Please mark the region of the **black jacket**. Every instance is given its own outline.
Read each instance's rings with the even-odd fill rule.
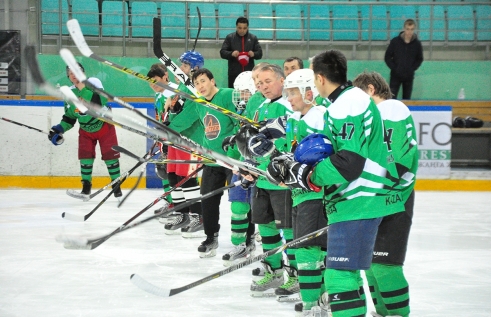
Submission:
[[[421,43],[415,34],[409,43],[406,43],[403,38],[403,31],[399,35],[391,40],[385,54],[385,62],[391,70],[391,76],[395,76],[402,80],[409,80],[414,78],[414,73],[419,68],[423,61],[423,51]]]
[[[258,60],[262,58],[262,49],[260,45],[256,36],[248,32],[244,35],[244,49],[242,49],[242,37],[237,34],[237,32],[228,34],[224,41],[221,48],[220,53],[221,58],[228,60],[228,74],[235,77],[243,71],[251,71],[255,65],[253,60]],[[243,69],[236,57],[232,57],[232,52],[236,50],[240,52],[243,51],[247,52],[252,51],[254,52],[254,57],[250,58],[247,66]]]

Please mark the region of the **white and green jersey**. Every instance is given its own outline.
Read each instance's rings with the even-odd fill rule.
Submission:
[[[377,105],[384,123],[386,143],[388,144],[389,153],[394,157],[401,183],[400,184],[405,202],[414,189],[416,174],[418,166],[418,149],[417,145],[416,132],[413,119],[409,110],[405,104],[398,100],[390,99],[382,102]]]
[[[304,116],[299,112],[295,112],[288,118],[286,126],[286,152],[294,152],[297,145],[299,143],[307,136],[314,133],[322,133],[325,125],[324,116],[326,109],[324,106],[313,106]],[[322,191],[317,193],[312,191],[308,191],[303,189],[292,189],[292,193],[293,205],[294,207],[305,201],[309,200],[322,199],[324,194]]]
[[[331,140],[335,154],[317,164],[311,175],[311,181],[315,184],[321,186],[338,185],[337,189],[326,197],[326,211],[328,215],[329,223],[382,217],[404,210],[402,193],[394,187],[398,185],[399,179],[393,157],[388,153],[387,145],[384,141],[384,131],[380,113],[372,99],[360,89],[350,86],[342,91],[335,91],[329,96],[333,103],[327,107],[325,118],[326,123],[323,133]]]
[[[285,98],[281,97],[274,100],[266,99],[255,111],[251,119],[257,122],[264,121],[277,118],[281,116],[285,116],[289,115],[293,113],[290,102],[289,103]],[[261,176],[256,183],[256,187],[271,190],[285,190],[286,188],[275,185],[271,183],[265,178]],[[269,161],[269,155],[268,157],[263,158],[257,157],[257,162],[261,164],[257,167],[266,171]],[[284,138],[279,139],[275,140],[275,146],[280,149],[286,147],[286,142]]]

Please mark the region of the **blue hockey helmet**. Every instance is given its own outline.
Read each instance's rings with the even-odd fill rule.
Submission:
[[[328,157],[334,153],[333,147],[329,139],[325,135],[321,134],[310,134],[299,143],[294,151],[294,155],[295,161],[312,166],[324,159]]]
[[[179,57],[180,62],[190,64],[192,70],[196,67],[201,68],[204,66],[204,59],[201,53],[200,53],[196,51],[186,51]]]

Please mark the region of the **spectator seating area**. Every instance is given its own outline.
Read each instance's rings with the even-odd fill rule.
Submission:
[[[200,39],[213,41],[224,39],[226,35],[235,30],[235,19],[240,16],[247,16],[250,21],[250,30],[263,42],[287,42],[334,41],[352,44],[360,44],[368,42],[372,44],[385,44],[402,30],[403,22],[410,17],[416,20],[420,39],[433,45],[489,45],[491,40],[491,0],[469,1],[397,1],[393,0],[367,1],[284,1],[280,3],[270,3],[261,1],[231,2],[158,1],[74,0],[41,0],[41,32],[43,38],[69,36],[64,22],[71,18],[78,18],[85,36],[110,39],[122,37],[146,41],[152,37],[152,18],[158,15],[162,20],[162,37],[182,41],[195,38],[198,28],[198,13],[196,7],[200,10],[202,21]]]

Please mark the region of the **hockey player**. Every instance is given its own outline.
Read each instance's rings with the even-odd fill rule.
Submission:
[[[335,185],[338,187],[326,196],[326,208],[329,227],[326,264],[324,279],[333,317],[364,316],[367,311],[360,270],[367,270],[370,266],[378,227],[383,217],[404,210],[402,193],[395,189],[399,181],[395,165],[384,141],[383,126],[379,111],[370,97],[347,81],[347,61],[344,55],[336,50],[330,50],[314,56],[313,65],[316,87],[320,94],[333,102],[327,108],[325,119],[326,125],[322,132],[331,140],[335,153],[314,165],[305,164],[289,159],[278,161],[272,160],[271,164],[277,164],[274,169],[281,171],[279,175],[290,188],[299,188],[309,191],[319,191],[322,187]]]
[[[314,102],[316,90],[314,84],[314,72],[309,69],[294,70],[285,80],[283,94],[291,104],[294,113],[288,117],[286,126],[281,122],[287,119],[281,117],[269,123],[259,130],[261,133],[249,139],[250,151],[257,155],[274,150],[274,145],[272,140],[266,138],[265,134],[276,136],[285,135],[287,147],[285,157],[291,157],[291,153],[295,152],[295,157],[302,158],[303,162],[313,164],[333,153],[331,142],[324,136],[319,134],[323,129],[325,124],[324,119],[326,108],[322,106],[314,106]],[[310,311],[312,307],[317,306],[321,296],[322,270],[327,240],[327,235],[322,236],[298,246],[295,255],[298,271],[298,277],[304,313]],[[325,227],[327,223],[323,199],[324,193],[293,188],[292,192],[293,206],[293,229],[295,239]],[[277,296],[287,296],[293,294],[285,289],[279,288],[275,291]],[[283,179],[277,179],[279,184]]]
[[[200,105],[197,103],[190,103],[185,116],[183,116],[185,108],[178,116],[171,120],[169,127],[178,132],[185,131],[199,122],[202,137],[199,143],[206,147],[218,152],[225,154],[222,148],[222,143],[224,138],[235,133],[238,123],[236,120],[217,111]],[[218,194],[202,201],[202,210],[204,229],[207,239],[201,243],[198,249],[201,257],[208,257],[215,256],[218,247],[219,217],[219,207],[222,194]],[[235,112],[235,106],[232,100],[232,95],[233,89],[227,88],[220,89],[216,87],[213,74],[207,69],[202,68],[195,71],[192,78],[195,86],[201,96],[207,100],[221,107]],[[201,194],[203,195],[221,187],[225,186],[225,182],[231,180],[232,174],[231,170],[215,165],[207,165],[203,170],[201,186]]]
[[[381,114],[384,123],[386,141],[394,158],[401,181],[403,199],[405,203],[405,212],[395,214],[384,217],[378,228],[371,268],[365,272],[376,311],[372,316],[408,316],[410,311],[409,302],[409,287],[402,268],[405,258],[409,234],[413,215],[415,179],[418,165],[418,152],[415,127],[411,114],[406,105],[399,101],[391,98],[392,94],[389,86],[383,77],[378,73],[374,72],[369,73],[365,72],[356,77],[353,82],[354,86],[359,87],[373,98]]]
[[[120,153],[113,150],[112,146],[118,145],[116,133],[114,126],[80,112],[75,106],[69,103],[65,103],[63,118],[59,124],[52,126],[49,132],[48,139],[55,145],[60,145],[64,142],[63,134],[72,128],[78,120],[80,125],[79,134],[79,138],[78,157],[80,161],[81,171],[81,179],[83,187],[81,194],[89,196],[91,192],[93,164],[96,156],[95,149],[97,142],[99,142],[102,159],[107,167],[111,180],[117,179],[120,175],[120,168],[119,161]],[[106,107],[107,99],[85,87],[84,83],[78,81],[78,80],[67,65],[66,70],[67,76],[73,84],[71,88],[74,93],[78,98]],[[122,196],[119,181],[113,185],[114,191],[114,196],[120,200]],[[99,79],[92,77],[87,79],[98,88],[103,89],[102,84]],[[84,68],[79,62],[78,67],[84,72]]]
[[[266,252],[282,245],[281,228],[283,232],[283,238],[288,242],[293,240],[291,209],[292,208],[291,191],[282,187],[272,184],[261,176],[253,189],[252,208],[252,222],[258,225],[259,232],[262,238],[263,251]],[[259,69],[257,80],[263,95],[267,98],[253,113],[247,112],[251,119],[258,122],[272,119],[292,113],[291,105],[282,95],[284,76],[282,69],[276,65],[268,64]],[[288,274],[288,280],[284,282],[284,267],[281,254],[276,254],[265,259],[263,263],[264,271],[264,277],[252,282],[250,295],[259,297],[275,295],[274,290],[279,287],[291,290],[298,289],[298,283],[293,249],[287,249],[288,257],[290,264],[287,268]],[[254,159],[247,147],[247,142],[248,134],[245,130],[246,126],[237,135],[237,142],[239,150],[245,159]],[[260,168],[266,169],[269,157],[257,158]],[[283,148],[285,144],[284,138],[278,140],[278,147]],[[252,274],[261,274],[256,269]]]
[[[156,210],[162,214],[160,221],[166,223],[165,230],[165,234],[181,234],[182,229],[189,227],[191,218],[199,218],[201,213],[201,203],[199,202],[192,205],[186,210],[174,213],[168,212],[168,205]],[[156,164],[157,174],[163,179],[164,191],[169,190],[169,182],[173,187],[180,181],[196,169],[196,164]],[[183,203],[187,200],[192,199],[199,196],[199,187],[197,179],[194,177],[187,181],[180,187],[171,192],[172,200],[174,206]],[[165,107],[166,101],[173,93],[155,84],[151,84],[151,88],[156,92],[155,110],[156,110],[157,119],[162,122],[167,122],[170,109]],[[159,63],[152,66],[147,76],[159,82],[169,85],[177,89],[177,85],[169,82],[167,69],[165,65]],[[173,158],[186,160],[190,160],[192,155],[188,153],[176,150],[171,147],[170,151]],[[203,229],[192,232],[182,232],[183,237],[195,237],[203,236]],[[161,144],[162,158],[168,157],[168,147]],[[173,112],[178,113],[177,108],[179,107],[174,105]],[[178,102],[178,98],[174,98],[174,102]]]
[[[166,214],[158,220],[166,225],[164,229],[167,234],[177,234],[181,233],[183,237],[187,238],[200,237],[204,237],[204,231],[202,215],[201,202],[192,205],[189,209],[170,214]],[[168,123],[174,120],[179,116],[186,117],[189,112],[194,112],[194,101],[181,99],[176,96],[168,97],[164,107],[168,112]],[[199,52],[192,50],[183,53],[180,57],[180,69],[191,79],[193,72],[204,66],[204,58]],[[183,203],[187,200],[199,197],[200,187],[196,179],[195,177],[186,182],[181,192],[177,190],[175,194],[172,195],[174,204],[179,203]],[[167,169],[170,185],[173,186],[189,174],[192,170],[196,169],[196,165],[180,164],[167,164]],[[202,138],[202,130],[197,122],[181,133],[194,141],[200,142]],[[168,159],[175,159],[188,160],[194,158],[190,154],[176,149],[172,147],[168,147]],[[192,93],[181,81],[177,89],[192,94]]]
[[[255,243],[254,238],[255,226],[251,221],[250,204],[251,192],[251,188],[244,188],[237,186],[229,190],[229,200],[231,203],[231,209],[232,213],[231,218],[231,241],[234,247],[231,251],[224,254],[222,258],[225,266],[229,265],[234,261],[238,259],[250,256],[255,250]],[[239,114],[244,112],[247,103],[250,97],[256,93],[256,88],[253,80],[251,71],[247,71],[238,75],[234,82],[233,101]],[[240,159],[240,154],[235,146],[229,146],[228,142],[224,138],[225,148],[228,156],[236,159]],[[241,176],[237,171],[232,177],[232,182],[237,181]]]

